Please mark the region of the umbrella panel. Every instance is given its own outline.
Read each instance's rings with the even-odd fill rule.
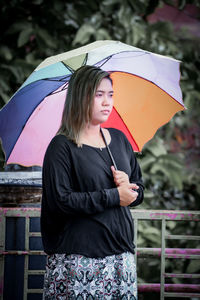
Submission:
[[[42,166],[45,152],[49,143],[56,133],[59,128],[60,124],[67,90],[65,89],[49,96],[44,99],[37,107],[32,114],[28,120],[15,145],[12,152],[8,159],[7,164],[16,163],[25,166]]]
[[[145,143],[153,137],[158,128],[167,123],[173,116],[177,112],[185,109],[182,105],[156,85],[142,78],[130,74],[118,72],[113,72],[111,76],[113,80],[114,98],[114,102],[115,108],[122,118],[133,138],[137,148],[132,147],[136,151],[141,151]]]
[[[165,92],[161,89],[148,81],[133,75],[119,72],[114,72],[111,76],[113,80],[114,96],[114,103],[115,107],[108,121],[103,124],[103,127],[111,127],[119,129],[125,133],[135,151],[140,151],[145,143],[152,138],[158,128],[168,122],[177,111],[184,109],[181,105]],[[63,108],[66,95],[66,88],[64,91],[61,87],[53,94],[45,98],[37,107],[27,122],[7,162],[8,163],[16,163],[27,166],[36,165],[42,166],[45,151],[50,141],[56,133],[60,125]]]

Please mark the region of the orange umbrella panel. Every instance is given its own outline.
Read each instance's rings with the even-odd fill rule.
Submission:
[[[182,105],[159,87],[152,83],[144,79],[137,76],[121,72],[113,72],[111,76],[113,80],[114,96],[114,106],[116,110],[121,117],[129,132],[132,135],[137,146],[134,150],[141,151],[145,143],[153,137],[158,128],[167,123],[172,118],[174,114],[181,110],[184,110],[184,106]]]

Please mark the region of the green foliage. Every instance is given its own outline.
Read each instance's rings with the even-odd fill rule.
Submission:
[[[185,34],[186,31],[175,31],[172,23],[164,22],[148,23],[148,15],[153,12],[158,6],[162,6],[164,2],[136,0],[138,1],[106,0],[100,2],[76,0],[65,3],[60,0],[53,1],[33,0],[28,2],[24,0],[11,0],[2,4],[1,30],[0,63],[0,106],[3,106],[39,63],[45,58],[51,55],[56,54],[81,46],[99,39],[109,39],[118,40],[157,53],[174,57],[183,61],[181,68],[181,86],[185,103],[187,110],[178,114],[166,125],[156,133],[156,138],[146,145],[140,158],[146,185],[146,190],[145,194],[150,205],[150,199],[156,199],[156,207],[175,208],[188,207],[185,198],[190,197],[190,209],[200,206],[194,199],[199,195],[199,172],[199,131],[200,125],[199,114],[200,78],[198,72],[200,63],[199,58],[199,47],[194,37]],[[180,0],[178,8],[183,9],[186,2]],[[168,3],[173,6],[173,1]],[[195,1],[192,2],[197,5]]]
[[[166,3],[173,6],[177,1],[127,0],[105,0],[101,1],[83,0],[72,1],[52,0],[47,1],[41,0],[12,0],[1,2],[0,34],[0,107],[2,107],[41,61],[46,57],[64,52],[97,40],[106,39],[118,40],[156,53],[173,57],[182,61],[181,68],[181,86],[183,93],[183,98],[187,109],[179,113],[166,125],[161,128],[153,139],[146,144],[142,153],[138,158],[142,168],[146,188],[145,193],[145,201],[140,208],[163,209],[178,209],[191,210],[200,209],[199,199],[200,195],[200,154],[199,150],[200,140],[199,134],[200,130],[200,121],[199,117],[200,111],[200,80],[199,73],[200,63],[199,38],[191,35],[186,28],[176,32],[172,23],[161,21],[154,23],[148,23],[148,17],[157,7],[161,7]],[[159,247],[160,235],[160,228],[155,224],[151,226],[144,222],[139,228],[139,246],[148,245],[152,247]],[[148,278],[152,276],[151,271],[158,267],[159,262],[152,262],[144,271]],[[192,1],[180,0],[177,7],[183,11],[187,3],[193,4],[199,7],[199,1]],[[185,272],[196,271],[196,265],[192,262],[181,267]],[[177,226],[171,225],[171,231],[183,230],[183,225]],[[198,230],[191,225],[187,228],[189,233],[194,233]],[[3,151],[0,155],[1,168],[3,165]],[[179,266],[168,265],[174,272]]]

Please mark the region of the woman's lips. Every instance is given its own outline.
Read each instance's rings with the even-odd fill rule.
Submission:
[[[101,111],[103,114],[107,114],[106,115],[110,113],[110,110],[103,110]]]

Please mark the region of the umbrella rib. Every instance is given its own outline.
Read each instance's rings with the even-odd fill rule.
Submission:
[[[53,95],[61,92],[67,89],[68,85],[68,82],[64,85],[63,86],[59,91],[54,91],[48,95],[47,96]]]
[[[72,74],[75,70],[68,65],[66,65],[62,60],[61,62],[64,66],[64,67],[68,69],[68,72],[69,70]],[[88,53],[86,53],[85,57],[81,65],[80,64],[80,68],[81,66],[85,66],[87,62],[88,58]]]
[[[186,109],[186,108],[183,102],[181,101],[180,103],[177,99],[176,101],[176,98],[169,93],[156,83],[151,80],[150,80],[146,78],[132,73],[123,71],[110,70],[106,72],[112,73],[116,73],[129,74],[134,76],[138,78],[140,78],[148,82],[162,90],[162,91],[168,95],[175,101],[185,109]]]
[[[72,74],[68,75],[62,78],[63,79],[58,79],[44,78],[40,80],[47,81],[52,81],[63,82],[61,81],[66,82],[66,79],[68,79],[68,77]]]
[[[62,60],[61,62],[64,66],[67,70],[68,68],[68,72],[69,70],[72,74],[74,71],[74,70],[63,62]]]
[[[110,55],[110,56],[105,59],[106,60],[102,60],[99,62],[98,63],[104,62],[99,66],[102,67],[106,62],[107,64],[107,60],[108,62],[112,57],[114,55]]]
[[[133,136],[130,131],[126,124],[125,123],[123,119],[120,115],[119,113],[115,108],[114,106],[113,108],[120,118],[126,129],[128,133],[129,133],[133,140],[136,146],[137,146],[138,152],[142,152],[141,151],[138,145],[133,137]]]
[[[140,56],[143,56],[147,54],[151,54],[147,52],[137,51],[120,51],[120,52],[112,54],[105,58],[97,62],[95,65],[99,64],[99,67],[101,67],[106,63],[108,63],[106,62],[112,58],[112,57],[122,53],[127,53],[127,52],[131,53],[136,52],[140,53],[141,52]],[[102,61],[102,65],[101,63]]]

